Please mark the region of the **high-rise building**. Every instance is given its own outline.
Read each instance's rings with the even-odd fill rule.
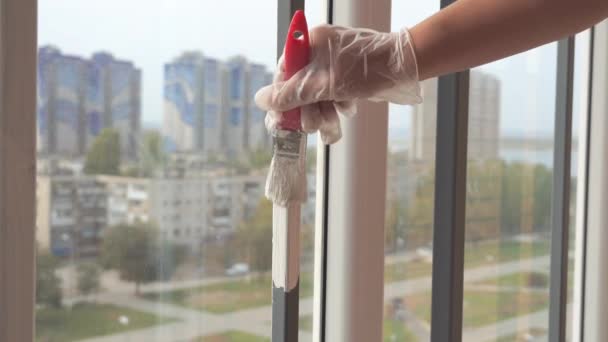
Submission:
[[[167,150],[175,152],[197,152],[206,157],[218,154],[223,154],[231,158],[240,156],[245,152],[268,146],[270,141],[264,127],[264,113],[256,107],[253,100],[255,93],[258,89],[271,81],[271,75],[263,65],[248,62],[244,57],[238,56],[224,62],[204,56],[197,52],[187,52],[165,65],[165,74],[164,97],[165,101],[163,135]]]
[[[231,59],[227,62],[224,77],[226,81],[224,85],[225,92],[224,93],[225,112],[227,116],[224,122],[224,140],[225,152],[229,157],[233,158],[241,154],[245,147],[247,130],[246,129],[246,121],[245,112],[247,108],[248,100],[246,85],[247,62],[244,58],[239,56]]]
[[[193,151],[197,149],[198,134],[197,129],[198,116],[200,116],[203,93],[203,85],[202,78],[204,59],[202,55],[197,53],[186,53],[164,66],[164,114],[163,133],[166,146],[169,151]]]
[[[500,121],[500,81],[494,76],[473,69],[470,74],[468,145],[468,159],[496,159],[499,155]],[[433,161],[435,156],[435,151],[437,116],[437,78],[422,82],[424,102],[413,108],[411,127],[410,144],[411,152],[411,159]]]
[[[125,159],[136,158],[137,140],[139,134],[140,110],[140,92],[141,72],[130,62],[118,60],[106,53],[97,53],[89,60],[82,58],[63,54],[57,48],[46,46],[39,49],[38,72],[38,151],[44,154],[77,157],[84,155],[94,139],[103,128],[113,127],[121,134],[121,153]]]
[[[112,127],[118,131],[121,139],[121,154],[128,159],[137,158],[138,142],[140,129],[141,109],[140,97],[141,91],[141,71],[128,61],[118,60],[108,53],[95,53],[92,58],[90,64],[90,71],[88,76],[89,84],[87,91],[89,132],[92,138],[97,135],[101,128]]]
[[[492,75],[474,70],[470,74],[469,107],[468,146],[468,159],[495,159],[499,158],[500,133],[500,80],[496,77]]]
[[[265,117],[265,112],[256,106],[253,100],[256,92],[264,86],[271,83],[272,79],[271,74],[267,71],[265,66],[253,63],[249,65],[249,69],[247,83],[247,101],[248,99],[246,117],[247,120],[246,125],[248,128],[246,138],[246,145],[249,149],[254,150],[257,148],[265,148],[269,146],[271,140],[270,136],[266,130],[264,121]]]
[[[83,155],[85,148],[84,136],[85,110],[85,88],[88,63],[82,58],[62,54],[58,49],[49,46],[39,49],[38,68],[38,131],[40,152],[51,154],[61,154],[71,156]]]

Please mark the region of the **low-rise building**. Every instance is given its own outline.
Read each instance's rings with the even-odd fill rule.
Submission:
[[[163,240],[192,247],[231,235],[242,223],[252,218],[263,195],[265,175],[232,175],[202,174],[185,177],[144,178],[100,175],[93,176],[58,175],[54,176],[39,175],[37,189],[37,236],[39,244],[59,256],[93,256],[98,254],[103,230],[107,227],[123,223],[150,222],[157,226]]]
[[[85,257],[97,255],[101,239],[101,232],[107,225],[107,198],[105,188],[94,176],[51,176],[39,175],[37,179],[36,195],[37,205],[37,215],[36,219],[37,239],[41,248],[47,248],[54,254],[60,256],[74,256]]]

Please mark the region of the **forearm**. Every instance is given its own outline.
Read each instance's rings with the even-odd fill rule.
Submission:
[[[413,27],[410,31],[416,52],[420,80],[466,69],[506,57],[548,43],[584,30],[608,16],[608,0],[460,0]]]

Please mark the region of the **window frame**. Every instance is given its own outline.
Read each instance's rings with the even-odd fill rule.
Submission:
[[[316,235],[326,249],[317,253],[324,255],[324,295],[322,299],[324,322],[316,323],[322,328],[315,330],[314,341],[380,341],[382,336],[384,281],[384,229],[369,229],[384,226],[385,215],[388,127],[388,105],[384,103],[375,103],[368,101],[358,101],[358,116],[341,121],[343,136],[340,141],[322,150],[318,160],[325,163],[318,164],[319,172],[324,172],[318,184],[325,184],[323,199],[324,210],[318,210]],[[381,31],[390,31],[391,0],[335,0],[328,3],[328,21],[333,24],[370,28]]]
[[[1,109],[0,122],[0,325],[0,341],[32,341],[34,337],[35,273],[35,231],[36,115],[37,5],[37,0],[1,0],[0,5],[0,105]]]
[[[608,159],[606,155],[606,147],[608,143],[608,101],[605,94],[608,90],[608,20],[604,20],[593,28],[591,37],[590,70],[588,114],[588,121],[586,125],[588,130],[585,191],[585,197],[586,205],[582,208],[585,224],[582,231],[577,237],[581,240],[576,247],[583,247],[577,254],[579,267],[575,277],[575,302],[583,307],[575,308],[575,315],[573,341],[603,341],[608,339],[608,327],[605,323],[605,316],[608,312],[608,292],[606,288],[608,281],[608,270],[605,266],[605,261],[608,257],[608,250],[605,246],[608,242],[608,216],[604,205],[608,200]]]

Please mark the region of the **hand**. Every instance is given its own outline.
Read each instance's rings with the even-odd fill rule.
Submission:
[[[399,104],[413,104],[421,102],[416,61],[409,34],[406,29],[395,33],[384,33],[366,29],[357,29],[326,25],[321,25],[310,30],[311,60],[309,64],[286,81],[284,81],[283,57],[279,61],[278,70],[272,84],[259,90],[255,97],[256,104],[261,108],[268,111],[266,123],[268,129],[273,130],[280,119],[280,112],[301,106],[302,129],[309,134],[319,130],[324,143],[329,144],[337,141],[341,136],[340,122],[337,113],[349,116],[356,114],[356,99],[369,99],[375,101],[387,101]]]

